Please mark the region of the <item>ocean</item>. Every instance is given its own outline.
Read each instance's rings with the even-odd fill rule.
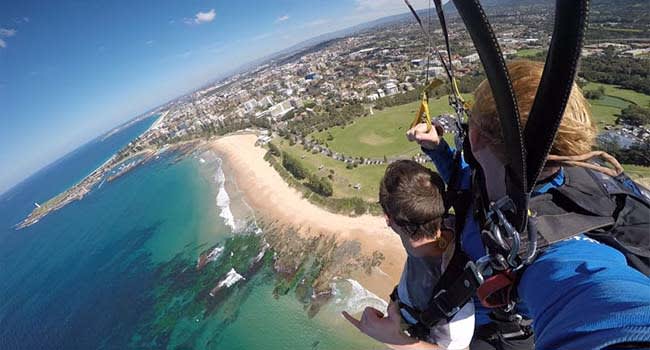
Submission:
[[[30,211],[36,202],[42,202],[77,182],[151,125],[154,116],[112,134],[94,140],[45,168],[0,196],[0,349],[382,349],[386,347],[365,337],[339,316],[340,310],[360,311],[366,304],[380,307],[382,302],[353,280],[341,279],[333,282],[334,296],[315,313],[309,312],[309,303],[295,285],[279,290],[280,279],[273,269],[273,252],[267,249],[263,234],[253,221],[234,217],[230,209],[230,196],[225,189],[220,159],[212,155],[191,155],[184,157],[169,151],[114,180],[94,189],[84,198],[48,215],[32,226],[19,230],[13,229]]]

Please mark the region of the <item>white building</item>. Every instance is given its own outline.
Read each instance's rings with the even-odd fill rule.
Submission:
[[[399,90],[396,84],[392,82],[390,82],[386,84],[385,83],[384,87],[386,94],[386,95],[390,96],[391,95],[397,94]]]
[[[244,108],[247,113],[249,113],[253,111],[258,105],[257,101],[254,99],[250,99],[244,103]]]
[[[249,94],[248,91],[244,90],[239,90],[241,91],[237,92],[236,97],[241,104],[249,98]]]
[[[430,75],[434,77],[437,77],[445,75],[445,71],[444,67],[429,67],[428,70]]]
[[[294,109],[289,100],[286,100],[273,106],[269,109],[269,111],[272,117],[275,118],[279,117]]]
[[[479,61],[480,59],[480,58],[477,52],[473,54],[469,55],[462,58],[461,61],[464,63],[474,63]]]
[[[271,96],[264,96],[258,103],[259,105],[264,108],[271,106],[274,104],[273,99],[272,100]]]
[[[367,100],[373,102],[371,101],[375,101],[379,99],[379,95],[375,93],[376,94],[371,94],[366,96],[366,98]]]

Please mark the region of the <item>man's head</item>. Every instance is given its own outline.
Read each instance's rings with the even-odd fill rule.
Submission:
[[[439,255],[451,240],[450,234],[441,232],[442,221],[445,211],[443,195],[444,191],[444,183],[440,176],[431,170],[413,161],[401,160],[392,163],[388,166],[380,185],[379,200],[387,219],[387,223],[400,237],[405,248],[410,255],[421,256]]]
[[[574,83],[563,117],[551,150],[551,154],[563,156],[578,155],[590,152],[596,135],[596,128],[592,120],[588,105],[580,90]],[[475,91],[475,99],[469,124],[470,130],[470,139],[473,150],[479,150],[486,146],[490,147],[496,157],[505,163],[505,153],[500,122],[490,87],[488,81],[483,81]],[[516,96],[522,129],[525,126],[536,95],[543,71],[544,65],[540,62],[520,60],[507,64],[514,92]]]

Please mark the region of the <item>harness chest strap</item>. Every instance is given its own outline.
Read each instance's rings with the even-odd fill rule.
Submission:
[[[390,296],[392,301],[398,303],[401,309],[405,309],[413,318],[417,319],[418,323],[427,329],[429,329],[439,322],[445,320],[449,321],[475,294],[477,289],[483,282],[483,280],[477,269],[475,264],[458,248],[454,254],[447,268],[442,275],[435,287],[428,305],[427,309],[421,310],[404,303],[400,300],[397,285],[394,289]]]

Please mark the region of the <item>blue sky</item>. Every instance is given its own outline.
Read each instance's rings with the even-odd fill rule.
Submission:
[[[344,28],[388,15],[405,12],[406,8],[401,0],[257,1],[214,1],[196,0],[162,1],[78,1],[74,0],[46,1],[21,0],[0,2],[0,168],[0,193],[59,157],[117,125],[166,101],[194,89],[243,63],[277,51],[314,36]],[[411,1],[418,7],[426,6],[426,0]]]

